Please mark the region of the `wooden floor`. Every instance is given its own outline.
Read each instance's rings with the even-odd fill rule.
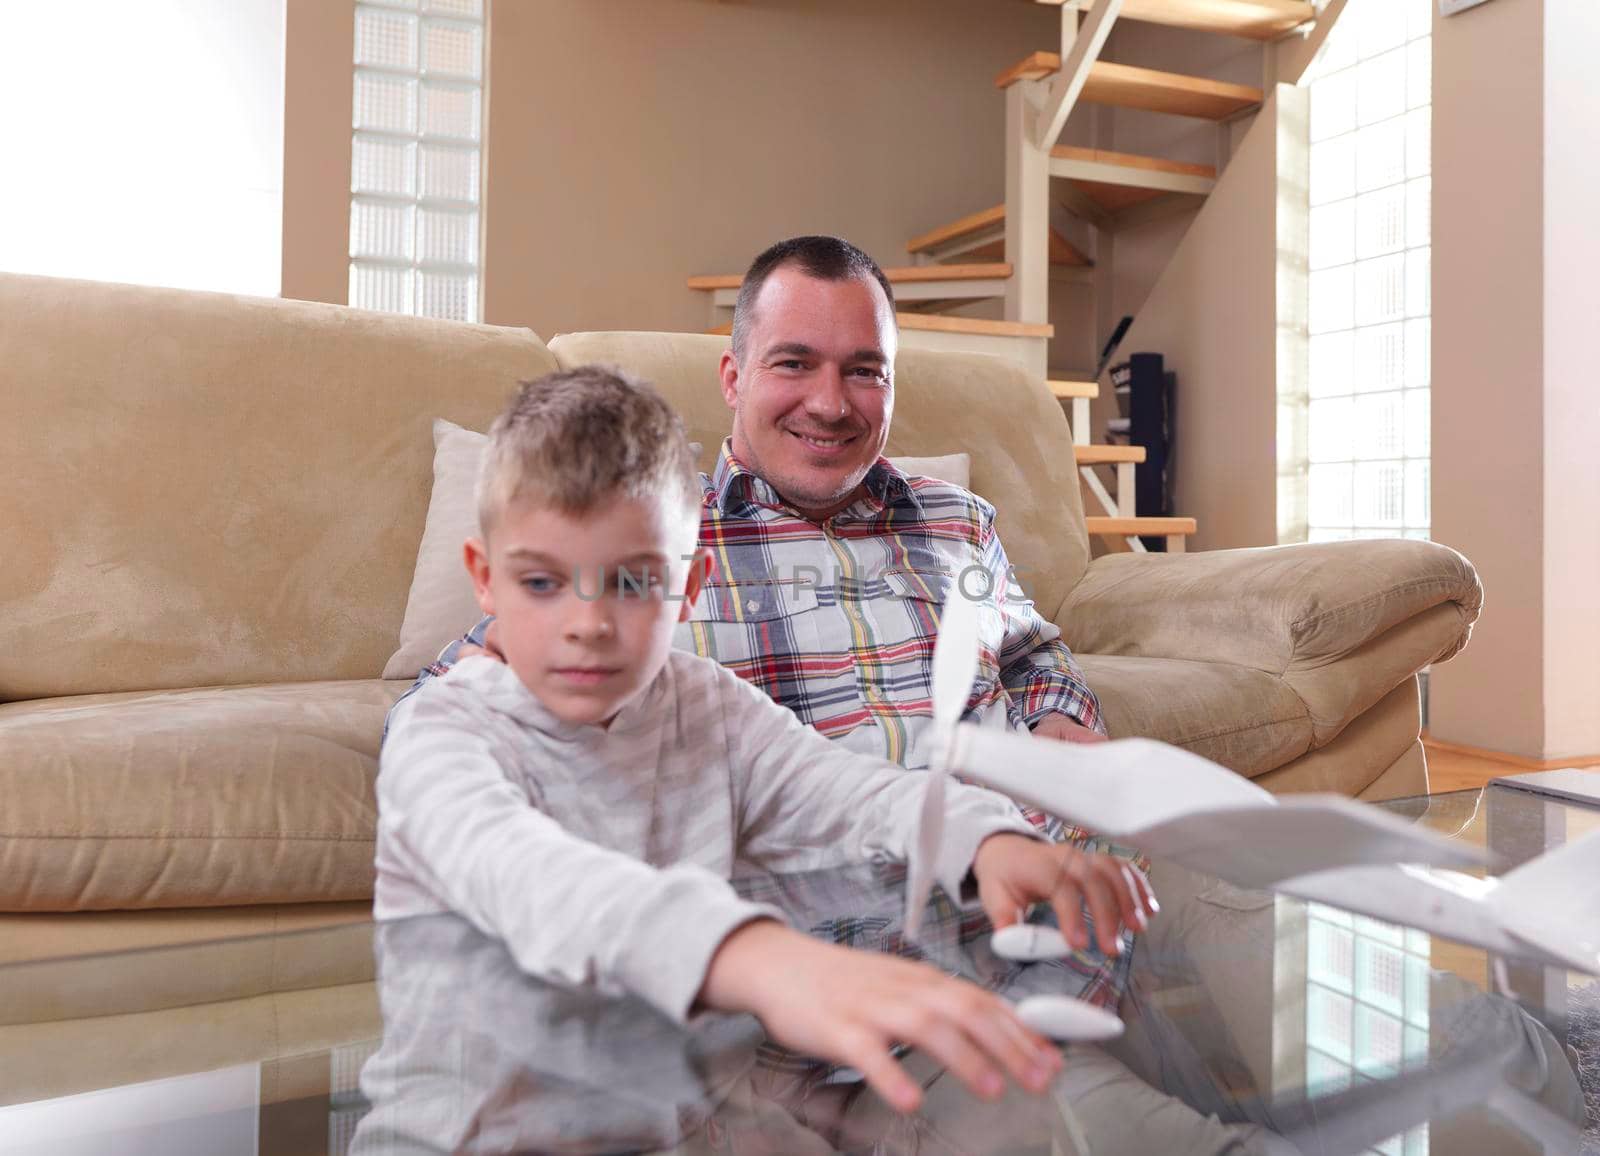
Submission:
[[[1491,779],[1503,775],[1520,773],[1525,769],[1506,761],[1439,748],[1425,739],[1424,744],[1427,756],[1430,793],[1441,793],[1482,787]]]
[[[1436,794],[1459,790],[1481,788],[1492,778],[1540,769],[1544,765],[1510,756],[1499,758],[1485,752],[1471,752],[1436,743],[1424,736],[1423,740],[1427,756],[1430,793]],[[1554,762],[1560,766],[1600,766],[1600,760],[1590,758]]]

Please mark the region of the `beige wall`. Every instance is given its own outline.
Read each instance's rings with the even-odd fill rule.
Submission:
[[[1430,729],[1441,739],[1541,758],[1544,753],[1546,690],[1543,656],[1545,597],[1544,407],[1543,24],[1541,0],[1498,0],[1454,17],[1436,20],[1434,40],[1433,168],[1432,537],[1463,552],[1477,566],[1486,590],[1485,610],[1464,653],[1435,670],[1430,685]]]
[[[354,29],[353,0],[286,0],[282,275],[281,296],[343,304],[347,302]]]
[[[903,244],[916,233],[1003,201],[1003,96],[992,84],[994,74],[1032,50],[1052,45],[1055,12],[1037,5],[979,0],[770,0],[735,3],[689,0],[495,0],[492,15],[486,206],[485,320],[532,327],[541,334],[587,329],[699,330],[707,324],[705,298],[684,288],[684,278],[697,273],[738,273],[763,246],[786,235],[817,231],[845,234],[886,264],[909,263]]]
[[[1594,209],[1600,193],[1600,156],[1592,146],[1600,116],[1600,87],[1593,82],[1594,49],[1600,42],[1600,5],[1573,0],[1544,6],[1544,400],[1544,647],[1545,703],[1544,758],[1600,753],[1600,494],[1600,398],[1594,330],[1600,315],[1600,216]]]

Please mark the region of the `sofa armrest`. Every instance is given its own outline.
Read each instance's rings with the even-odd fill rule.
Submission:
[[[1357,652],[1394,629],[1439,608],[1450,628],[1430,631],[1425,653],[1418,653],[1414,669],[1449,658],[1464,646],[1481,608],[1482,589],[1472,565],[1456,551],[1431,542],[1395,539],[1334,542],[1181,554],[1114,554],[1095,559],[1056,617],[1075,652],[1221,661],[1283,675],[1294,670],[1325,666]]]

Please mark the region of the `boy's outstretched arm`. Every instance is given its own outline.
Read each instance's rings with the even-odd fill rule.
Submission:
[[[971,983],[948,976],[926,964],[821,942],[774,921],[748,922],[727,936],[711,959],[698,1001],[707,1008],[754,1013],[775,1041],[806,1055],[845,1064],[859,1070],[872,1088],[899,1112],[913,1112],[921,1103],[921,1090],[889,1051],[896,1042],[929,1052],[981,1099],[996,1100],[1004,1093],[1004,1072],[1030,1092],[1043,1092],[1063,1063],[1055,1047],[1025,1026],[1004,1000]]]
[[[868,860],[881,853],[905,860],[915,843],[926,774],[852,752],[823,737],[756,690],[729,676],[721,682],[737,743],[736,761],[744,771],[740,828],[743,855],[773,871],[795,871]],[[1088,906],[1104,953],[1115,953],[1123,930],[1140,931],[1153,907],[1142,875],[1123,859],[1071,845],[1046,843],[1012,802],[999,793],[954,781],[947,784],[945,831],[932,873],[952,897],[959,899],[969,868],[979,883],[979,895],[996,928],[1017,921],[1019,913],[1034,902],[1050,902],[1070,943],[1080,949],[1088,946],[1079,902]]]

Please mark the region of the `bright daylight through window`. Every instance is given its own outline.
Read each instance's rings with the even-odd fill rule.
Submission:
[[[0,180],[0,271],[276,296],[281,284],[285,1],[274,0],[49,0],[6,4],[0,46],[0,109],[4,109],[5,179]]]
[[[482,0],[363,0],[355,5],[355,56],[349,302],[352,306],[467,321],[479,320],[484,28]]]
[[[1431,33],[1433,0],[1350,0],[1310,75],[1309,475],[1307,496],[1310,540],[1398,536],[1426,538],[1429,534],[1431,86]]]

